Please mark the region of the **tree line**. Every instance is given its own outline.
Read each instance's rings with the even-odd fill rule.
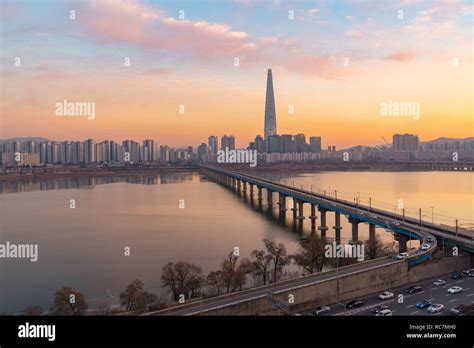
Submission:
[[[266,239],[262,239],[265,248],[253,250],[248,257],[240,258],[238,250],[234,249],[220,262],[219,268],[204,275],[201,267],[195,264],[183,261],[169,262],[162,267],[161,282],[161,287],[165,289],[173,301],[183,303],[187,300],[199,297],[206,298],[239,291],[248,286],[251,281],[257,285],[264,285],[277,282],[282,278],[285,268],[291,264],[296,265],[302,272],[302,276],[321,272],[325,266],[330,267],[343,266],[358,262],[355,258],[341,258],[336,266],[335,259],[326,257],[325,249],[329,242],[325,237],[321,237],[314,233],[310,237],[300,240],[298,249],[295,254],[289,254],[284,244]],[[122,310],[126,312],[141,312],[165,308],[167,301],[146,290],[143,281],[135,279],[119,295]],[[55,292],[53,303],[48,312],[59,315],[77,315],[86,313],[88,306],[85,297],[81,292],[69,287],[62,287]],[[377,238],[373,243],[366,242],[368,253],[368,258],[376,258],[392,254],[395,248],[394,243],[385,244]],[[25,309],[23,314],[30,315],[40,315],[44,310],[39,306],[30,306]],[[102,305],[95,308],[97,314],[110,314],[110,307]]]

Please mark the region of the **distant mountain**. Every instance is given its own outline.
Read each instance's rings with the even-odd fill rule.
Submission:
[[[424,141],[421,143],[441,143],[459,141],[467,142],[474,141],[474,137],[460,138],[451,138],[442,137],[429,141]]]
[[[0,143],[11,142],[16,142],[14,141],[23,142],[29,141],[42,142],[49,141],[51,140],[41,137],[16,137],[14,138],[4,139],[0,139]]]

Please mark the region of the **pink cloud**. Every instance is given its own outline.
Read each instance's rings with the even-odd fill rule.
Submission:
[[[201,21],[181,20],[169,17],[159,9],[146,6],[134,0],[90,0],[90,1],[78,3],[77,19],[88,37],[100,42],[109,43],[122,43],[134,45],[146,49],[154,49],[163,50],[180,57],[187,57],[207,62],[219,59],[231,59],[237,56],[243,63],[252,64],[260,63],[269,66],[275,66],[312,76],[317,76],[327,79],[341,78],[345,73],[340,67],[333,64],[330,57],[303,54],[299,52],[300,46],[293,40],[283,40],[277,37],[266,37],[251,39],[246,32],[233,30],[229,25]]]
[[[221,24],[215,24],[202,21],[179,20],[166,16],[161,10],[145,6],[133,0],[96,0],[78,4],[79,8],[78,20],[88,34],[98,40],[106,42],[118,42],[131,44],[153,49],[161,49],[202,59],[209,59],[219,57],[230,57],[244,55],[255,48],[255,44],[249,43],[247,33],[238,31],[232,31],[229,26]]]

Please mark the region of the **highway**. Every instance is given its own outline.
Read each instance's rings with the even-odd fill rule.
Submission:
[[[234,293],[223,295],[198,302],[189,307],[185,305],[177,307],[172,313],[172,315],[190,315],[197,314],[222,307],[224,307],[258,298],[265,297],[269,291],[276,293],[287,291],[296,288],[307,286],[331,279],[335,279],[343,275],[352,274],[372,268],[378,268],[396,262],[403,262],[390,257],[389,257],[362,262],[317,274],[310,275],[298,278],[249,289]],[[144,314],[147,315],[159,315],[161,311],[157,311]]]
[[[320,316],[334,315],[341,316],[373,316],[372,309],[380,305],[388,306],[394,315],[408,316],[439,315],[450,315],[449,310],[455,306],[462,304],[466,305],[474,303],[474,278],[463,275],[463,278],[458,280],[451,279],[451,273],[438,277],[429,279],[415,284],[415,283],[399,288],[384,290],[391,292],[395,295],[393,299],[383,300],[378,299],[378,294],[358,298],[353,300],[361,300],[365,305],[356,309],[348,310],[345,309],[345,304],[329,304],[331,311]],[[435,304],[442,303],[445,307],[442,312],[431,314],[427,311],[427,308],[420,309],[416,307],[416,304],[424,300],[428,300]],[[404,291],[411,285],[420,285],[423,291],[413,294],[408,294]],[[463,288],[462,293],[452,294],[448,294],[447,291],[452,286],[459,286]],[[433,285],[433,282],[439,279],[445,280],[446,284],[442,286]],[[403,295],[403,303],[399,303],[398,298],[399,293]],[[307,315],[313,310],[309,310],[300,314]]]

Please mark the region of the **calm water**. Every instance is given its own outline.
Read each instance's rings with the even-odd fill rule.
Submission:
[[[290,253],[296,251],[302,233],[309,233],[309,220],[305,219],[303,232],[292,229],[291,212],[287,212],[287,225],[283,226],[274,221],[263,206],[261,212],[230,191],[195,174],[174,174],[144,178],[116,178],[44,181],[33,183],[3,183],[0,187],[0,242],[39,244],[39,260],[35,264],[26,260],[0,259],[0,312],[13,312],[21,310],[28,305],[38,304],[46,308],[51,304],[55,290],[66,285],[82,291],[92,307],[107,296],[107,290],[115,296],[135,278],[143,279],[146,287],[159,293],[161,267],[169,261],[185,260],[200,265],[206,273],[217,268],[221,259],[237,245],[242,256],[248,256],[253,249],[263,248],[262,239],[267,238],[284,243]],[[374,204],[389,209],[396,206],[398,199],[403,199],[406,208],[414,210],[421,206],[427,214],[426,219],[431,219],[431,205],[435,212],[468,220],[474,220],[473,174],[440,172],[404,173],[332,173],[323,173],[273,177],[310,188],[330,191],[338,190],[338,196],[350,200],[357,195],[362,202],[371,195]],[[343,217],[343,241],[350,238],[350,227]],[[360,225],[360,239],[368,239],[368,225]],[[328,226],[334,226],[333,214],[328,214]],[[389,241],[393,237],[378,230],[384,240]],[[124,256],[124,247],[131,247],[131,256]],[[76,200],[76,209],[69,208],[70,199]],[[180,200],[184,200],[184,208],[180,208]],[[331,229],[327,235],[334,235]]]

